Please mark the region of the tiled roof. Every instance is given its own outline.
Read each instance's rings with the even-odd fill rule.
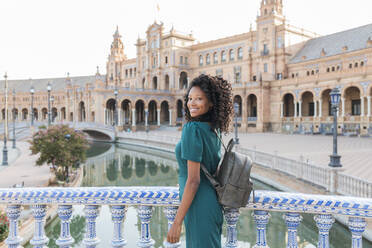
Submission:
[[[372,40],[372,23],[367,25],[348,30],[317,38],[312,39],[306,42],[303,48],[291,59],[289,63],[298,63],[321,58],[322,57],[327,57],[359,50],[367,48],[367,42],[370,37]],[[322,55],[323,48],[325,53]]]
[[[91,76],[84,76],[70,77],[70,81],[68,82],[66,77],[60,78],[54,78],[34,79],[28,80],[30,79],[20,80],[8,80],[9,93],[15,88],[16,92],[29,92],[31,85],[35,88],[35,92],[42,91],[46,91],[48,82],[51,82],[52,91],[62,91],[66,89],[67,83],[71,83],[74,86],[78,86],[82,87],[89,83],[94,83],[96,80],[96,76],[95,75]],[[5,81],[1,79],[0,84],[0,91],[3,91]],[[100,78],[101,80],[105,81],[105,75],[101,75]]]

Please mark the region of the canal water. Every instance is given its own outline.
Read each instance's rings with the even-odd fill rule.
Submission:
[[[83,181],[82,186],[88,187],[93,186],[101,187],[106,186],[177,186],[177,165],[174,154],[152,149],[147,149],[137,146],[123,144],[114,146],[110,144],[100,143],[93,143],[87,153],[88,159],[83,168]],[[281,248],[286,247],[286,226],[281,213],[271,212],[267,235],[268,243],[271,248]],[[249,248],[254,246],[256,238],[256,229],[252,216],[252,211],[242,210],[238,224],[238,232],[239,248]],[[300,248],[313,248],[317,246],[318,234],[317,228],[312,215],[303,214],[303,220],[298,230],[298,240]],[[103,248],[111,247],[110,242],[113,235],[113,224],[111,220],[111,215],[107,206],[102,206],[97,222],[97,235],[102,242],[97,246]],[[151,221],[151,234],[157,248],[162,247],[167,233],[167,221],[161,207],[155,207]],[[126,247],[136,247],[136,243],[139,239],[140,227],[140,220],[137,216],[136,207],[129,207],[124,226],[124,235],[128,243]],[[74,211],[71,223],[71,233],[75,241],[74,247],[78,248],[83,247],[82,242],[85,230],[85,219],[83,213],[83,206],[74,206]],[[337,223],[332,226],[330,234],[331,248],[344,248],[351,247],[351,235],[348,229]],[[55,243],[60,233],[60,222],[58,217],[46,227],[46,234],[50,239],[48,247],[58,247]],[[271,187],[255,180],[254,185],[255,189],[276,190]],[[372,244],[363,240],[363,248],[372,248]],[[181,238],[183,247],[185,247],[185,234],[183,230]],[[226,229],[224,225],[223,243],[226,237]]]

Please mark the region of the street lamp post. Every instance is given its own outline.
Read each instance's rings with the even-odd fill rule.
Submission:
[[[234,103],[234,107],[235,119],[235,126],[234,124],[235,130],[235,144],[239,144],[238,131],[238,125],[237,121],[239,108],[239,104],[238,103]]]
[[[34,94],[35,91],[33,86],[32,85],[30,89],[31,97],[31,128],[32,134],[33,136],[34,116],[34,110],[33,106]]]
[[[8,126],[8,115],[7,111],[8,107],[8,85],[7,78],[7,74],[6,72],[4,76],[5,80],[5,114],[4,131],[4,141],[3,154],[3,158],[2,165],[8,165],[8,155],[7,144]]]
[[[13,116],[13,139],[12,148],[15,149],[16,147],[16,143],[15,128],[16,113],[15,110],[15,89],[13,89],[13,112],[12,110]]]
[[[54,115],[53,110],[54,96],[52,96],[50,97],[51,105],[51,122],[54,123]]]
[[[329,166],[332,167],[342,167],[342,166],[340,162],[340,158],[341,156],[337,154],[337,111],[339,106],[340,98],[341,94],[338,88],[334,88],[331,92],[330,94],[334,120],[333,125],[333,153],[330,157],[330,161]]]
[[[114,125],[114,142],[116,142],[116,140],[117,132],[116,127],[118,123],[118,119],[117,104],[118,91],[117,87],[115,87],[114,92],[115,99],[114,106],[114,123],[113,121]]]
[[[51,112],[50,103],[50,99],[51,85],[49,81],[47,85],[48,97],[48,128],[51,124],[51,114],[50,110]]]

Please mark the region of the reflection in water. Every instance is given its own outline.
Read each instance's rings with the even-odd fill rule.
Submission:
[[[117,165],[118,161],[115,159],[111,161],[110,161],[109,165],[106,170],[107,179],[112,182],[112,181],[116,181],[118,176],[118,172]]]
[[[151,155],[144,151],[133,151],[117,147],[108,152],[105,156],[100,156],[93,159],[89,159],[83,168],[84,176],[82,186],[176,186],[178,182],[178,167],[173,153],[166,158],[159,155]],[[268,232],[267,237],[270,248],[279,248],[286,247],[287,233],[287,228],[283,219],[283,213],[270,212],[271,216],[269,223],[267,227]],[[256,239],[256,226],[251,215],[253,211],[241,210],[241,214],[238,223],[238,239],[241,247],[253,247]],[[312,215],[302,214],[303,220],[298,229],[298,239],[300,248],[312,248],[316,247],[318,238],[318,232]],[[113,225],[111,221],[111,215],[107,206],[103,206],[99,217],[97,227],[97,236],[101,239],[101,243],[97,247],[105,248],[110,246],[113,233]],[[164,215],[162,207],[154,207],[153,215],[151,221],[151,234],[156,243],[154,247],[161,247],[167,233],[167,220]],[[136,243],[139,238],[140,226],[140,220],[137,215],[136,210],[137,207],[129,207],[124,226],[124,235],[128,242],[127,247],[136,247]],[[345,228],[338,224],[334,224],[330,234],[331,248],[344,248],[351,246],[351,236],[349,231]],[[70,229],[75,231],[74,235],[75,240],[79,242],[79,230],[82,238],[84,229],[83,224],[83,217],[79,217],[79,221],[76,220]],[[50,237],[54,240],[58,238],[59,232],[59,224],[50,224],[47,229]],[[255,181],[255,189],[276,190],[259,182]],[[363,248],[372,248],[371,244],[365,241],[363,241]],[[223,241],[225,240],[226,234],[226,226],[223,227]],[[184,236],[183,232],[181,238],[183,242],[182,247],[185,247]],[[84,247],[78,244],[73,247]],[[52,244],[48,247],[55,247]]]

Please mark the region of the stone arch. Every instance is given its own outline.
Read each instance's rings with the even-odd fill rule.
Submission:
[[[124,99],[121,103],[121,108],[120,108],[122,112],[121,119],[121,123],[125,124],[123,125],[130,124],[132,122],[131,115],[132,104],[130,100],[128,99]]]
[[[158,79],[155,75],[152,80],[152,89],[157,90],[158,88]]]
[[[66,120],[66,116],[67,118],[66,113],[66,108],[64,107],[62,107],[60,111],[61,117],[60,115],[61,119],[62,120]]]
[[[27,120],[28,116],[28,109],[27,108],[23,108],[22,111],[22,116],[21,120],[23,121]]]
[[[155,100],[151,100],[148,104],[148,123],[151,125],[157,125],[157,102]]]
[[[295,108],[294,103],[294,99],[295,99],[292,93],[286,93],[283,97],[283,116],[286,117],[293,117],[294,115],[294,110]]]
[[[42,108],[41,113],[42,111],[42,120],[48,120],[48,112],[47,108]]]
[[[135,104],[136,116],[136,123],[139,124],[144,124],[145,118],[145,106],[144,101],[140,99],[141,100],[137,100]]]
[[[241,117],[242,117],[242,99],[240,95],[235,95],[233,99],[233,103],[235,104],[236,102],[239,106],[238,115],[236,116]]]
[[[53,122],[57,119],[58,115],[58,112],[56,107],[54,107],[52,108],[51,117],[51,121]]]
[[[302,93],[301,98],[301,109],[299,110],[302,116],[314,116],[314,94],[310,91],[306,91]]]
[[[179,82],[179,89],[187,89],[188,85],[188,79],[187,72],[183,71],[180,73]]]
[[[169,106],[168,101],[163,101],[161,104],[160,120],[161,124],[169,124]]]
[[[12,119],[17,120],[18,120],[18,109],[17,108],[13,108],[11,112],[11,120],[14,120]]]
[[[33,110],[33,119],[37,121],[38,120],[39,120],[38,110],[39,109],[35,108]]]
[[[85,105],[84,101],[82,101],[79,103],[78,116],[78,121],[81,122],[85,122],[86,120],[86,112]]]
[[[177,118],[183,118],[184,110],[184,108],[183,101],[180,99],[177,100],[177,106],[176,104],[177,108]]]
[[[346,88],[345,88],[343,96],[345,100],[344,107],[343,113],[344,112],[346,116],[360,116],[361,114],[361,89],[357,86],[350,86]]]
[[[72,121],[70,122],[74,121],[74,113],[72,112],[70,112],[69,121]]]
[[[170,90],[170,81],[169,76],[167,73],[165,76],[165,80],[164,89],[166,90]]]
[[[250,94],[247,98],[247,116],[250,117],[257,117],[257,96],[254,94]]]
[[[358,89],[361,94],[360,96],[362,96],[364,92],[363,87],[361,85],[354,83],[352,83],[348,85],[343,87],[344,88],[340,89],[341,93],[341,98],[344,98],[346,94],[346,90],[351,87],[353,87],[358,88]]]
[[[322,108],[322,116],[332,116],[332,112],[331,103],[330,95],[331,89],[327,88],[329,89],[326,89],[321,92]]]
[[[112,125],[114,124],[114,120],[116,107],[116,100],[112,98],[111,98],[106,101],[106,107],[105,120],[105,124],[108,125]]]

